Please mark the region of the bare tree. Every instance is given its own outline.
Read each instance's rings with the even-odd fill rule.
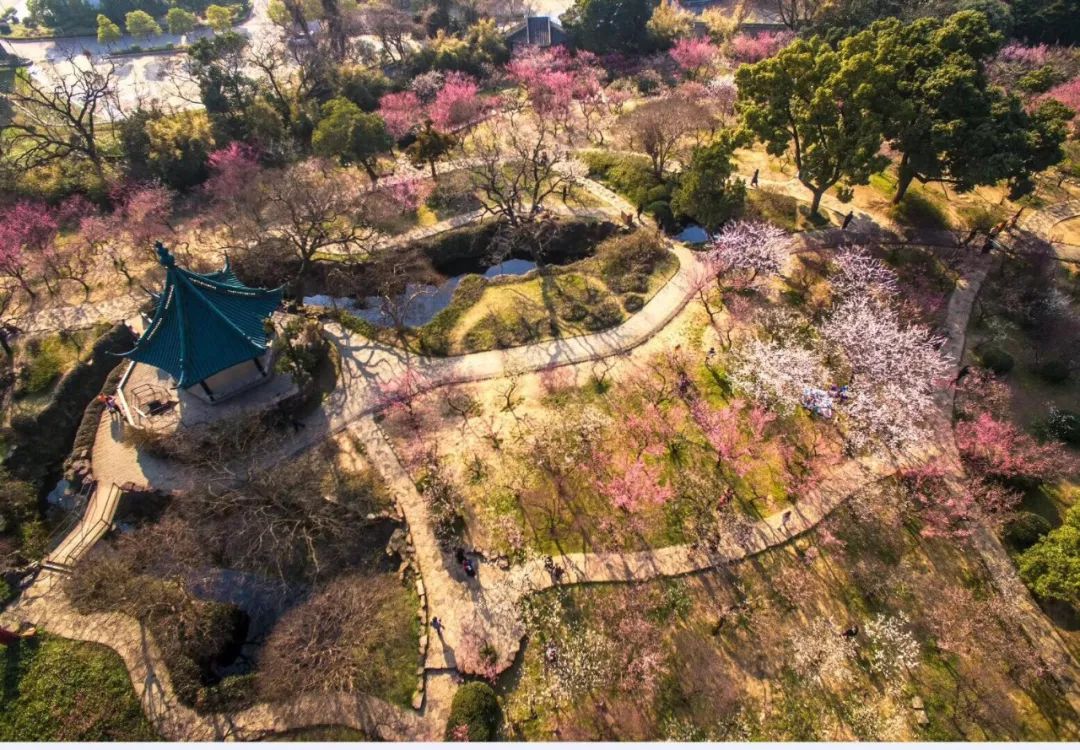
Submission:
[[[637,107],[620,118],[619,125],[623,135],[630,148],[639,149],[649,157],[655,177],[661,180],[666,167],[683,139],[700,129],[709,128],[709,113],[705,107],[681,97],[675,96],[667,98],[649,101]]]
[[[519,247],[526,248],[538,264],[542,264],[555,229],[554,220],[543,204],[550,196],[567,193],[577,180],[575,173],[563,164],[568,158],[567,144],[557,137],[557,126],[553,121],[514,108],[489,127],[480,128],[472,134],[464,146],[470,157],[468,171],[475,189],[479,191],[487,213],[502,223],[498,242],[505,255]]]
[[[354,170],[343,170],[316,158],[282,168],[259,172],[243,195],[215,195],[217,210],[214,220],[225,227],[233,248],[246,249],[272,237],[284,242],[300,262],[298,273],[302,274],[317,254],[325,252],[336,254],[346,261],[362,260],[372,251],[379,233],[365,218],[364,209],[371,194],[365,190],[363,181]]]
[[[776,11],[781,21],[785,26],[793,31],[799,31],[815,19],[822,4],[821,0],[775,0]]]
[[[350,692],[376,692],[387,687],[396,676],[393,666],[383,655],[397,650],[394,645],[411,638],[406,620],[412,613],[405,608],[405,623],[394,622],[395,604],[402,598],[394,577],[365,574],[349,574],[336,579],[284,615],[274,628],[260,654],[258,678],[260,693],[270,700],[280,700],[296,694],[335,691]]]
[[[89,162],[97,178],[104,183],[106,155],[102,145],[99,129],[102,120],[119,111],[116,69],[112,62],[95,61],[91,56],[70,54],[66,60],[72,71],[63,75],[53,71],[39,76],[21,70],[11,91],[5,94],[14,111],[0,142],[0,152],[9,165],[18,170],[28,170],[43,166],[75,160]]]
[[[415,38],[423,35],[423,27],[416,23],[409,12],[393,7],[389,2],[377,1],[362,6],[360,21],[364,33],[376,37],[384,54],[391,62],[404,60],[410,50],[410,42]]]

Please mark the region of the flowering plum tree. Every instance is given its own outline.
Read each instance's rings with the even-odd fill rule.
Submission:
[[[0,273],[16,281],[31,298],[37,297],[33,285],[35,270],[39,265],[46,250],[55,238],[58,228],[56,217],[45,203],[23,200],[5,210],[0,216]]]
[[[723,279],[736,278],[740,286],[752,286],[759,276],[769,277],[780,273],[790,253],[787,232],[774,225],[760,221],[733,221],[724,226],[713,240],[706,257],[708,265],[715,271],[718,285]]]
[[[380,98],[378,112],[386,124],[387,129],[394,138],[399,140],[421,124],[424,117],[424,109],[417,94],[412,91],[406,91],[386,94]]]
[[[735,61],[743,63],[753,63],[772,56],[794,39],[794,34],[788,30],[779,32],[766,32],[754,35],[748,34],[739,34],[732,38],[729,44],[729,53]]]
[[[708,70],[719,55],[719,49],[710,41],[706,38],[694,37],[685,37],[678,40],[674,46],[668,53],[686,77],[692,80],[700,79]]]
[[[997,481],[1028,483],[1056,479],[1068,471],[1069,459],[1061,443],[1040,443],[1011,423],[996,419],[988,412],[984,412],[974,419],[957,422],[955,431],[957,444],[964,463],[978,474]]]
[[[839,249],[831,260],[836,269],[829,277],[829,283],[835,296],[842,299],[864,296],[869,296],[883,302],[895,297],[898,291],[898,279],[896,273],[883,262],[873,257],[866,248],[859,246],[852,246]]]
[[[870,647],[867,657],[871,672],[881,677],[892,689],[899,688],[905,674],[916,668],[920,662],[920,647],[910,631],[908,618],[901,612],[895,615],[877,614],[865,625],[865,632]]]
[[[853,394],[844,410],[850,428],[847,435],[848,442],[855,447],[860,447],[877,438],[889,447],[897,448],[926,436],[926,422],[935,408],[933,398],[937,384],[949,373],[950,363],[939,350],[945,339],[932,335],[924,326],[903,326],[896,311],[862,296],[841,301],[821,330],[826,341],[840,353],[850,369]]]
[[[740,342],[733,350],[728,374],[733,385],[740,391],[782,413],[792,411],[800,405],[806,388],[815,386],[824,380],[824,368],[818,354],[806,348],[753,338]]]
[[[646,462],[643,456],[633,460],[608,458],[605,462],[609,464],[606,478],[598,478],[595,483],[598,491],[612,502],[617,507],[631,512],[650,505],[663,505],[674,497],[674,489],[669,485],[662,482],[660,469]],[[605,461],[602,455],[594,454],[592,466]]]
[[[443,86],[435,97],[429,111],[429,115],[436,128],[444,132],[451,132],[462,128],[474,122],[488,106],[488,102],[479,95],[479,88],[475,79],[468,75],[456,72],[447,75]]]

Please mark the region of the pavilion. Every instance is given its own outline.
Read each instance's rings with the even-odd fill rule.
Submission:
[[[174,258],[160,241],[155,247],[160,263],[166,270],[166,280],[153,317],[132,350],[122,355],[135,362],[145,364],[167,373],[178,388],[212,405],[267,380],[272,376],[269,336],[265,321],[282,304],[281,288],[270,290],[247,287],[235,276],[227,260],[222,271],[201,274],[177,267]]]

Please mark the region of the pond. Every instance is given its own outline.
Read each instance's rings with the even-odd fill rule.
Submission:
[[[679,234],[675,236],[676,240],[689,244],[704,244],[710,240],[710,235],[706,229],[696,224],[692,224],[685,227]]]
[[[449,277],[439,285],[409,283],[404,293],[397,298],[398,303],[410,300],[403,316],[404,324],[410,327],[418,327],[430,322],[435,315],[449,305],[454,292],[461,280],[467,273],[460,273]],[[383,326],[394,326],[394,317],[384,308],[380,297],[367,297],[362,304],[350,297],[337,298],[326,295],[312,295],[303,298],[303,304],[343,309],[373,324]],[[511,258],[479,271],[469,271],[490,279],[502,276],[521,276],[536,268],[537,264],[531,260]]]

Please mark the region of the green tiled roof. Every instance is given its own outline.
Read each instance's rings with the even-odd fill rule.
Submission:
[[[155,245],[160,262],[166,269],[165,285],[157,301],[157,309],[149,326],[126,357],[158,368],[170,374],[181,388],[186,388],[239,363],[261,356],[267,350],[268,340],[263,321],[281,304],[282,289],[269,290],[247,287],[239,281],[228,265],[218,273],[200,274],[176,267],[174,258],[160,242]]]

